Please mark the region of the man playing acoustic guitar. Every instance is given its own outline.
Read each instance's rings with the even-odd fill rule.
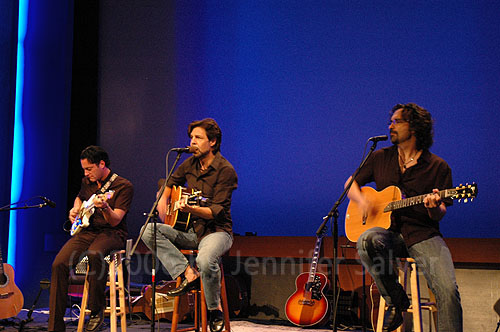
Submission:
[[[133,186],[128,180],[113,173],[109,167],[110,162],[107,152],[99,146],[90,146],[82,151],[80,159],[84,174],[80,190],[69,213],[69,220],[74,224],[79,223],[84,219],[89,219],[89,226],[78,228],[74,233],[72,228],[73,237],[68,240],[57,255],[52,265],[52,275],[50,291],[50,309],[48,331],[65,331],[64,317],[66,310],[68,286],[69,269],[75,266],[84,256],[88,256],[89,268],[89,307],[91,315],[86,327],[86,331],[96,331],[102,322],[104,317],[106,278],[107,280],[107,264],[103,258],[113,251],[124,249],[127,236],[126,216],[133,197]]]
[[[374,181],[378,190],[382,190],[390,186],[397,186],[406,197],[428,194],[423,200],[423,204],[408,207],[392,212],[390,228],[374,227],[363,232],[357,241],[357,249],[362,262],[374,279],[379,291],[389,306],[384,322],[384,331],[393,331],[403,323],[402,311],[408,308],[409,300],[401,285],[397,281],[397,276],[393,267],[394,259],[398,257],[410,257],[414,258],[426,277],[429,287],[435,295],[438,309],[438,327],[440,332],[461,332],[463,328],[461,302],[456,281],[452,258],[439,230],[439,223],[452,203],[451,199],[441,199],[438,191],[452,186],[451,169],[443,159],[431,153],[429,149],[433,142],[433,122],[429,112],[416,104],[410,103],[405,105],[399,104],[393,107],[389,124],[390,138],[393,146],[375,151],[356,177],[348,194],[349,198],[358,205],[364,215],[369,215],[375,208],[368,195],[363,193],[359,186]]]
[[[232,222],[230,210],[233,190],[237,189],[237,175],[233,167],[220,153],[221,131],[217,123],[212,118],[193,122],[188,126],[188,135],[191,141],[190,145],[193,151],[193,156],[185,160],[175,171],[170,179],[158,205],[158,212],[161,220],[165,221],[174,186],[182,186],[186,184],[188,188],[201,191],[201,195],[211,202],[208,206],[192,206],[183,201],[176,201],[178,210],[185,213],[190,213],[192,226],[186,231],[177,229],[171,225],[157,223],[157,256],[172,278],[176,278],[183,275],[184,279],[179,287],[166,293],[170,296],[178,296],[184,294],[188,291],[199,287],[201,281],[204,287],[207,307],[210,312],[210,328],[213,332],[222,330],[224,324],[220,298],[220,275],[219,260],[222,255],[229,250],[233,243],[232,230]],[[197,269],[191,266],[186,258],[178,249],[199,249],[196,259]],[[150,249],[153,245],[153,224],[147,224],[142,239]]]

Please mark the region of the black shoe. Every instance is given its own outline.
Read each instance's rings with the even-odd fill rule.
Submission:
[[[394,306],[389,306],[387,310],[386,311],[384,318],[383,331],[386,332],[392,331],[398,328],[402,324],[404,320],[403,318],[402,311],[398,308]]]
[[[90,318],[87,323],[86,326],[85,330],[88,332],[93,332],[97,330],[101,325],[103,323],[104,317],[104,312],[105,311],[101,310],[99,312],[95,313],[91,313]]]
[[[216,309],[217,310],[211,310],[210,313],[210,321],[209,325],[211,332],[220,332],[223,330],[224,326],[224,316],[222,312],[220,310]]]
[[[176,288],[173,289],[166,292],[166,295],[171,297],[180,296],[185,294],[191,290],[200,288],[200,277],[199,277],[194,280],[190,282],[187,281],[187,279],[184,279],[180,285]]]
[[[403,324],[404,320],[402,313],[405,310],[409,308],[410,304],[409,300],[406,294],[402,288],[399,295],[398,293],[397,305],[393,305],[388,308],[384,317],[383,331],[391,331],[396,330],[399,326]]]

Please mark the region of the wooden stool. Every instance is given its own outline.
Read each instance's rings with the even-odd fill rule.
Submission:
[[[113,259],[105,258],[109,265],[108,281],[106,285],[110,287],[110,306],[105,308],[104,313],[110,313],[110,328],[111,332],[117,332],[117,316],[120,316],[121,320],[121,332],[126,332],[126,316],[125,293],[125,289],[123,271],[122,257],[125,253],[125,250],[123,250],[112,254]],[[83,332],[84,328],[85,315],[90,314],[90,310],[87,309],[89,281],[88,280],[88,272],[89,268],[87,264],[87,273],[85,279],[79,318],[77,332]],[[119,307],[116,306],[117,300],[116,296],[117,290],[119,295]]]
[[[195,304],[194,326],[180,329],[177,328],[179,320],[179,304],[180,298],[179,296],[175,297],[174,304],[174,309],[172,317],[171,332],[196,331],[200,331],[200,311],[201,313],[201,328],[202,332],[207,332],[207,326],[208,322],[207,315],[207,308],[203,284],[200,279],[200,290],[193,290],[190,292],[194,292]],[[224,317],[224,331],[229,332],[231,331],[230,326],[229,313],[223,267],[220,263],[219,263],[221,275],[221,295],[220,293]],[[181,250],[182,253],[186,255],[197,255],[199,250]],[[182,283],[181,277],[178,277],[176,285],[177,287]]]
[[[399,280],[406,292],[407,286],[408,273],[409,273],[410,281],[411,305],[405,312],[411,312],[413,317],[413,332],[423,332],[422,317],[422,310],[427,310],[431,313],[435,331],[437,331],[437,309],[435,297],[431,290],[429,288],[429,302],[422,302],[420,296],[419,281],[416,261],[412,258],[401,259],[402,266],[398,267],[399,276]],[[376,332],[382,332],[384,317],[387,307],[384,299],[381,295],[380,300],[379,311]],[[404,331],[404,322],[396,331],[400,332]]]

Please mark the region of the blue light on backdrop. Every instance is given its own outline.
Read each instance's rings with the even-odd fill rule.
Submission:
[[[18,30],[17,58],[16,79],[15,113],[14,128],[12,168],[11,193],[11,202],[16,202],[20,200],[22,190],[24,163],[24,136],[23,113],[24,70],[24,42],[26,34],[28,13],[29,0],[19,0],[19,7]],[[17,211],[14,210],[10,212],[9,232],[8,255],[7,261],[15,268],[16,246],[17,224]]]

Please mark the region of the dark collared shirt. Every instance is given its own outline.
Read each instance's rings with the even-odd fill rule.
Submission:
[[[127,226],[126,219],[133,197],[133,186],[130,181],[120,176],[118,176],[111,184],[107,191],[112,190],[114,191],[113,196],[107,201],[112,210],[117,208],[125,211],[126,213],[122,220],[117,226],[113,227],[105,220],[100,210],[96,208],[94,213],[91,219],[90,226],[82,231],[86,230],[91,231],[100,231],[104,229],[111,229],[119,231],[126,237],[127,233]],[[101,192],[97,182],[90,182],[88,178],[84,176],[78,196],[82,201],[86,201],[95,193],[100,194]],[[105,185],[112,175],[114,173],[111,171],[107,178],[103,181],[102,185]]]
[[[233,166],[217,151],[214,159],[205,171],[202,171],[198,158],[192,156],[185,160],[175,171],[166,185],[171,188],[173,185],[182,186],[186,185],[189,188],[201,191],[203,197],[207,198],[210,202],[209,208],[210,208],[215,219],[205,219],[192,215],[193,226],[199,240],[204,236],[211,233],[219,231],[225,231],[232,235],[232,228],[231,207],[232,193],[237,187],[237,175]]]
[[[392,185],[399,187],[404,197],[411,197],[431,193],[434,188],[441,190],[452,188],[452,176],[450,167],[443,159],[426,150],[422,154],[418,160],[417,164],[409,168],[403,173],[401,172],[398,159],[399,158],[397,146],[393,146],[375,151],[355,179],[358,184],[362,186],[370,182],[375,182],[378,192]],[[442,236],[439,230],[439,222],[431,219],[428,215],[427,210],[422,203],[414,206],[393,211],[391,229],[402,234],[408,247],[414,244],[438,235]],[[451,199],[444,199],[446,205],[452,205]]]

